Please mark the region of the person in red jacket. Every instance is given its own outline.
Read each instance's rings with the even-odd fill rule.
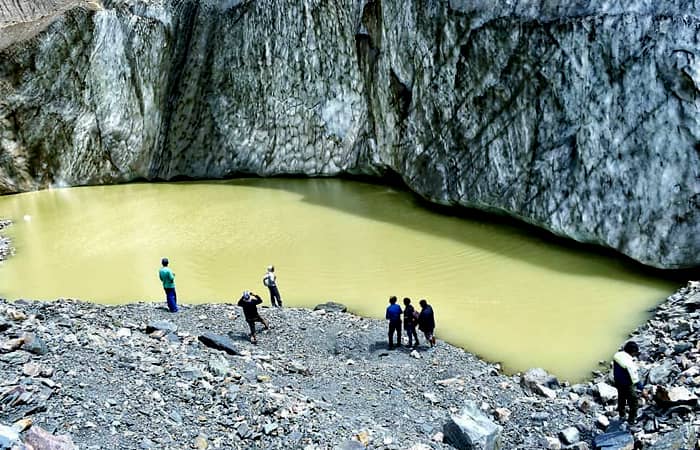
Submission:
[[[245,319],[249,326],[250,330],[250,339],[251,343],[257,343],[255,322],[261,322],[267,331],[269,328],[268,322],[260,316],[258,311],[257,306],[263,302],[261,297],[258,295],[249,291],[244,291],[237,304],[243,309]]]

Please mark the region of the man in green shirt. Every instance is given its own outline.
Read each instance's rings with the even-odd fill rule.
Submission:
[[[175,285],[174,279],[175,275],[168,266],[169,262],[168,258],[162,258],[162,267],[159,271],[159,276],[166,294],[166,301],[170,312],[178,312]]]

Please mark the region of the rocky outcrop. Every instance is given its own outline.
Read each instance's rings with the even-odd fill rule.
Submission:
[[[0,52],[0,192],[9,193],[50,186],[121,182],[137,179],[210,178],[249,175],[303,174],[313,176],[398,174],[410,189],[436,203],[472,207],[510,215],[570,238],[611,247],[646,264],[668,268],[700,266],[700,113],[697,106],[700,77],[697,4],[674,1],[628,1],[621,7],[614,2],[434,0],[376,0],[321,2],[310,0],[111,0],[102,3],[84,2],[57,15],[26,13],[13,21],[27,26],[49,17],[53,22],[35,38],[19,35]],[[0,14],[19,16],[10,6],[25,2],[0,0]]]

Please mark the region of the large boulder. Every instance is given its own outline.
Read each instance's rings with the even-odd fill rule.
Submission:
[[[474,402],[467,402],[460,414],[451,416],[451,420],[445,424],[443,428],[444,442],[460,450],[501,450],[501,439],[502,427],[490,420],[478,407]]]

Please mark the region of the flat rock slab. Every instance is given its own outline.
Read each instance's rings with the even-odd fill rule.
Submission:
[[[634,438],[630,433],[622,431],[605,433],[595,437],[593,441],[593,450],[634,450]]]
[[[173,324],[174,323],[167,321],[161,320],[159,321],[154,321],[149,323],[146,328],[146,333],[150,334],[157,331],[163,331],[164,334],[173,333],[177,331],[177,325]]]
[[[224,351],[229,354],[234,355],[242,355],[238,347],[229,337],[215,334],[210,332],[207,332],[197,338],[205,345],[211,348],[218,350]]]
[[[319,310],[323,310],[329,312],[347,312],[348,308],[344,305],[340,303],[330,301],[325,303],[317,305],[314,308],[315,311]]]

